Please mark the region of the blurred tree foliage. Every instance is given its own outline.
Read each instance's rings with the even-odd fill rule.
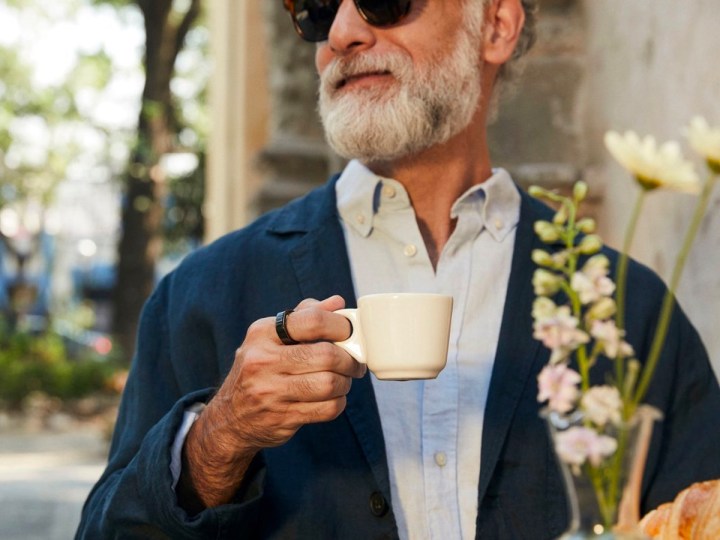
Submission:
[[[97,3],[119,6],[136,5],[143,15],[146,41],[144,58],[145,78],[137,135],[123,182],[124,198],[122,213],[122,233],[118,251],[117,277],[114,298],[114,333],[124,351],[128,354],[133,350],[140,309],[154,287],[156,264],[163,251],[163,237],[174,229],[195,234],[202,231],[202,186],[203,170],[199,168],[181,175],[184,180],[172,179],[164,161],[164,157],[181,152],[203,153],[204,135],[200,107],[204,100],[205,84],[197,85],[197,69],[193,70],[196,79],[194,88],[190,78],[183,78],[181,56],[189,48],[195,51],[195,58],[185,62],[184,66],[202,65],[202,50],[207,41],[201,25],[201,0],[93,0]],[[182,203],[171,209],[164,208],[169,200]]]
[[[109,141],[117,136],[95,122],[94,118],[79,106],[77,96],[88,90],[98,90],[107,86],[112,70],[112,62],[105,52],[78,53],[65,79],[48,84],[41,84],[36,79],[36,71],[27,58],[22,41],[14,45],[0,46],[0,217],[0,241],[3,245],[2,255],[8,260],[2,262],[16,268],[13,282],[5,282],[6,314],[12,328],[21,316],[20,306],[27,303],[17,299],[33,287],[25,283],[25,266],[40,250],[45,212],[53,199],[58,185],[67,178],[67,169],[86,151],[84,141],[90,132],[98,139]],[[10,2],[8,6],[35,12],[38,20],[47,20],[41,0],[28,0],[23,2]],[[68,6],[67,13],[73,13],[73,6]]]
[[[4,0],[7,8],[32,12],[45,21],[73,17],[88,5],[100,10],[113,9],[122,22],[143,20],[145,31],[144,65],[146,73],[135,133],[131,135],[116,126],[102,124],[93,115],[91,109],[117,69],[111,57],[101,47],[89,53],[78,52],[74,65],[63,81],[49,86],[38,86],[33,80],[33,71],[23,60],[22,50],[0,47],[0,208],[35,201],[44,208],[52,199],[57,185],[67,177],[67,172],[88,149],[82,135],[92,130],[96,140],[104,139],[103,149],[95,152],[93,159],[98,166],[119,177],[123,185],[122,234],[119,245],[115,300],[115,330],[122,349],[131,353],[140,308],[154,285],[156,262],[165,251],[181,251],[201,240],[203,230],[202,205],[204,197],[204,157],[207,128],[205,105],[208,68],[207,34],[201,10],[201,0],[64,0],[61,4],[50,0]],[[178,154],[196,155],[194,166],[179,171],[166,166],[166,157]],[[110,164],[117,161],[117,147],[129,148],[127,163],[122,172]],[[37,31],[35,27],[27,27],[22,33]]]
[[[80,144],[73,136],[67,137],[74,125],[81,123],[93,129],[101,131],[102,127],[94,125],[92,120],[79,111],[74,96],[82,89],[89,86],[99,88],[107,84],[112,63],[105,53],[79,56],[77,63],[66,81],[56,86],[40,87],[32,82],[32,69],[21,60],[15,48],[0,46],[0,175],[2,182],[0,193],[0,207],[13,202],[34,199],[46,205],[51,201],[56,186],[64,179],[67,166],[81,152]],[[34,152],[26,151],[31,141]]]

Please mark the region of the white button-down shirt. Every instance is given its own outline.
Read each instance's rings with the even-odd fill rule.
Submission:
[[[447,366],[435,380],[397,382],[372,379],[385,439],[391,486],[392,506],[402,540],[475,538],[483,417],[498,339],[511,263],[516,226],[519,218],[520,197],[507,171],[498,168],[485,182],[470,189],[453,204],[450,218],[458,220],[455,229],[442,251],[435,271],[428,255],[406,189],[395,180],[378,177],[357,161],[351,161],[336,184],[338,204],[348,250],[356,296],[384,292],[429,292],[453,295],[454,304]]]

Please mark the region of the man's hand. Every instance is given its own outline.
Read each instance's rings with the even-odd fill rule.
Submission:
[[[322,301],[304,300],[287,319],[287,329],[290,336],[299,343],[295,345],[283,345],[276,332],[274,317],[262,319],[252,324],[241,347],[236,351],[234,363],[224,383],[193,425],[185,442],[182,473],[178,488],[181,503],[186,509],[195,511],[228,502],[239,488],[246,470],[256,453],[262,449],[280,445],[288,441],[302,425],[333,420],[344,410],[352,379],[362,377],[366,370],[365,365],[357,362],[345,351],[330,342],[346,340],[352,331],[347,318],[332,312],[344,307],[344,300],[337,295]]]

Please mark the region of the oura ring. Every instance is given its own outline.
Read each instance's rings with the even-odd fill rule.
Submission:
[[[287,330],[287,317],[295,311],[291,309],[289,309],[278,312],[275,319],[275,329],[278,336],[281,341],[284,345],[294,345],[300,343],[292,338],[291,338]]]

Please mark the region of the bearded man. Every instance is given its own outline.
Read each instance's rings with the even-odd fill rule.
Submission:
[[[284,0],[299,34],[317,44],[316,65],[321,78],[319,108],[330,145],[351,162],[322,188],[195,253],[161,283],[144,308],[134,362],[122,402],[107,469],[87,501],[77,538],[410,538],[553,538],[566,529],[568,518],[560,474],[538,409],[536,376],[549,356],[531,336],[533,222],[550,211],[521,192],[505,170],[491,168],[485,125],[511,65],[533,43],[533,0]],[[678,309],[649,399],[667,415],[653,442],[642,500],[646,509],[671,498],[690,482],[720,475],[718,434],[703,434],[703,425],[720,411],[720,392],[697,334]],[[372,292],[439,292],[455,298],[447,364],[436,380],[380,381],[335,344],[352,333],[348,320],[335,311]],[[659,279],[635,264],[630,271],[629,334],[641,358],[664,289]]]

